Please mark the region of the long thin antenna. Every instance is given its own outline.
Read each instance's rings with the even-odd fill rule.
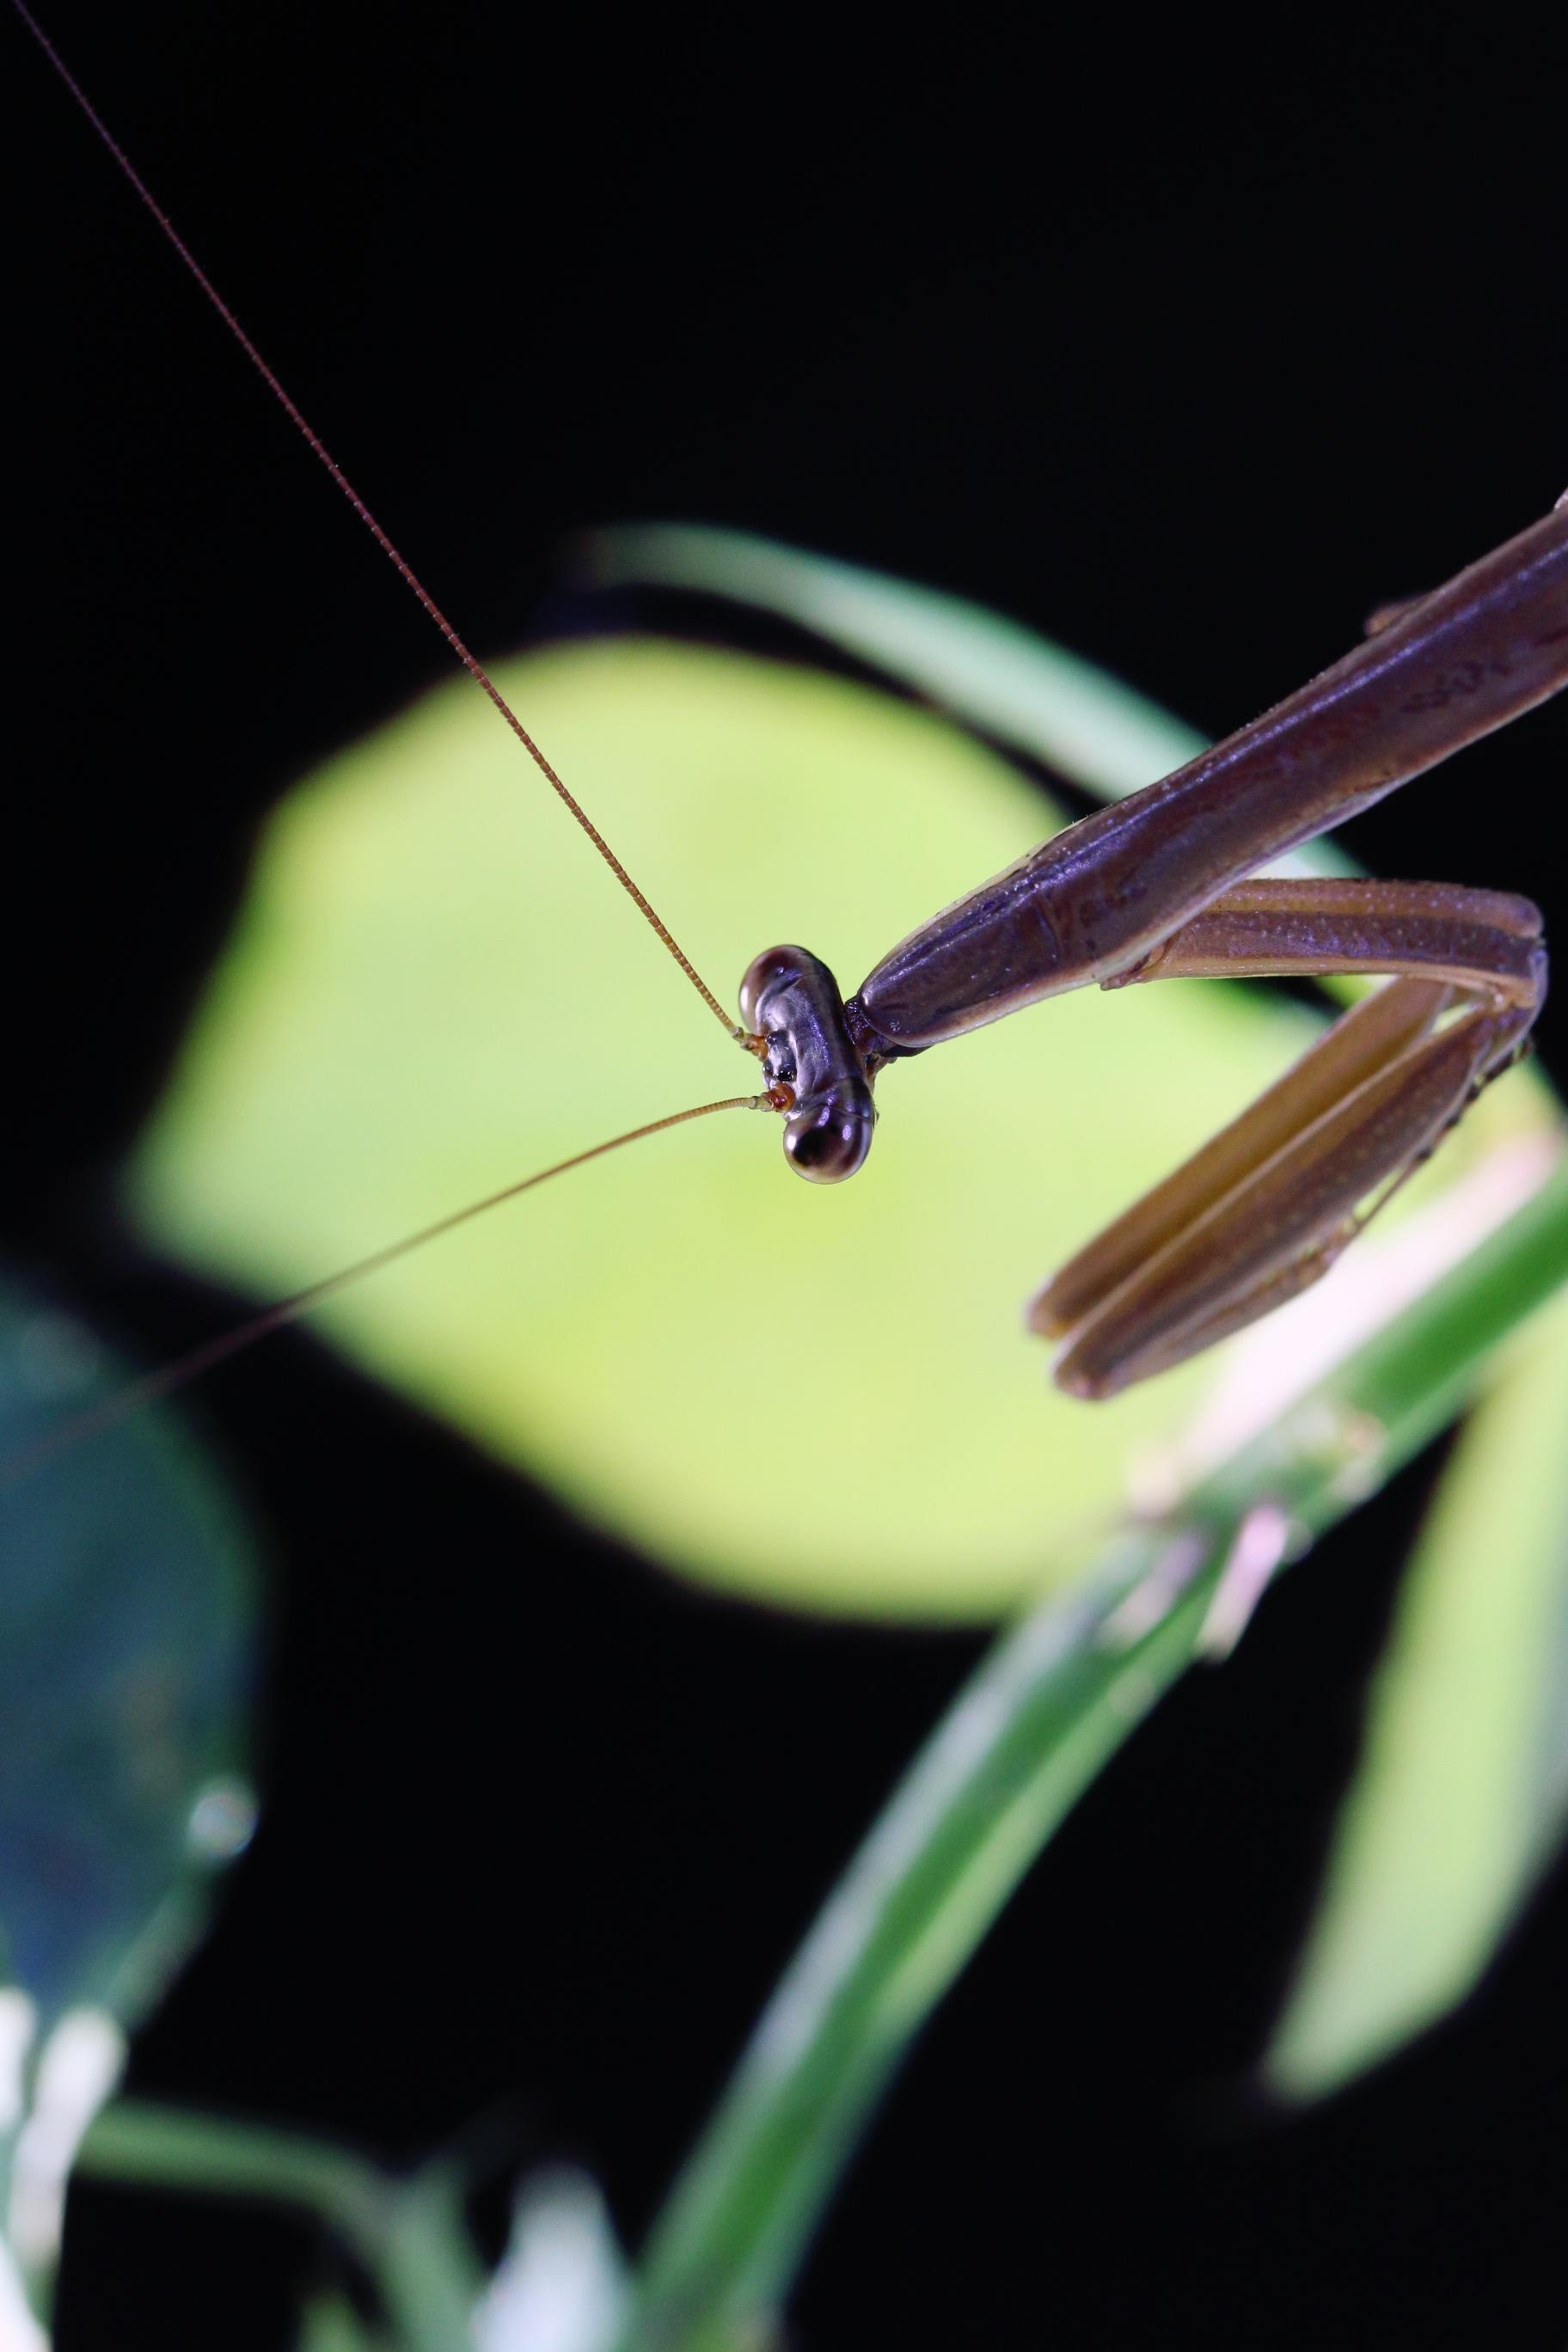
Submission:
[[[357,490],[214,284],[92,104],[79,83],[24,0],[12,0],[16,12],[78,106],[177,257],[344,498],[447,642],[454,654],[487,697],[727,1034],[744,1045],[747,1036],[707,985],[658,914],[515,713],[485,667],[473,653]]]
[[[329,1298],[482,1214],[556,1177],[652,1135],[732,1108],[775,1109],[782,1106],[777,1089],[757,1095],[725,1098],[672,1113],[590,1147],[462,1207],[293,1294],[119,1390],[0,1463],[0,1490],[38,1469],[56,1455],[102,1433],[276,1331],[299,1321]]]

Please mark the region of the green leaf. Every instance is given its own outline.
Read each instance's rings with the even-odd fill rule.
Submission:
[[[994,1649],[921,1751],[816,1921],[765,2010],[716,2113],[676,2184],[644,2251],[624,2352],[704,2352],[766,2319],[779,2305],[829,2195],[910,2040],[971,1956],[1031,1863],[1089,1785],[1190,1661],[1226,1552],[1223,1532],[1132,1532],[1106,1549],[1080,1593],[1043,1604]],[[1139,1630],[1122,1632],[1133,1597],[1160,1589]]]
[[[250,1551],[231,1504],[166,1412],[146,1412],[29,1465],[28,1453],[59,1421],[110,1395],[130,1378],[75,1322],[10,1290],[0,1296],[0,1456],[11,1469],[0,1500],[0,1943],[6,1972],[35,2001],[45,2029],[68,2007],[92,2003],[131,2022],[153,1999],[194,1933],[210,1866],[230,1855],[248,1832],[251,1800],[238,1774],[254,1626]]]
[[[1106,798],[1120,798],[1186,761],[1205,747],[1202,737],[1110,674],[992,611],[928,588],[739,531],[689,525],[622,526],[590,534],[581,542],[586,572],[598,584],[648,583],[720,594],[786,617],[908,685],[996,740],[1041,761],[1072,782]]]
[[[1292,2099],[1322,2095],[1394,2051],[1469,1992],[1559,1843],[1568,1813],[1568,1484],[1563,1449],[1568,1421],[1568,1309],[1560,1304],[1512,1354],[1460,1437],[1406,1572],[1392,1636],[1372,1693],[1364,1753],[1340,1821],[1317,1919],[1265,2067],[1270,2084]]]
[[[1159,1518],[1129,1526],[1086,1558],[1076,1592],[1045,1601],[993,1647],[919,1756],[837,1884],[786,1972],[649,2236],[639,2268],[625,2352],[700,2352],[779,2311],[799,2260],[889,2079],[1022,1876],[1094,1776],[1197,1654],[1211,1650],[1217,1620],[1234,1626],[1265,1577],[1408,1460],[1471,1395],[1491,1353],[1568,1283],[1568,1163],[1557,1170],[1500,1224],[1322,1377],[1308,1377],[1264,1425],[1208,1465]]]
[[[683,588],[720,595],[784,617],[864,661],[1001,746],[1042,762],[1065,781],[1104,800],[1120,800],[1183,764],[1205,748],[1205,739],[1112,674],[996,613],[957,597],[747,533],[700,525],[617,526],[584,535],[581,542],[583,568],[595,583]],[[1279,871],[1329,872],[1355,870],[1337,850],[1320,841],[1279,862]]]
[[[396,2352],[477,2352],[471,2321],[484,2279],[461,2216],[465,2184],[451,2165],[437,2159],[406,2179],[386,2175],[353,2149],[305,2135],[126,2098],[99,2116],[83,2144],[77,2169],[85,2175],[206,2195],[293,2206],[317,2216],[353,2253],[375,2285]]]
[[[787,1170],[769,1123],[740,1115],[680,1129],[552,1186],[335,1298],[321,1323],[357,1360],[658,1559],[736,1591],[822,1610],[983,1619],[1055,1572],[1070,1535],[1121,1506],[1132,1460],[1168,1443],[1215,1375],[1202,1364],[1091,1411],[1055,1395],[1017,1310],[1054,1265],[1277,1074],[1313,1031],[1310,1013],[1259,994],[1194,983],[1060,999],[885,1075],[878,1146],[852,1185],[808,1188]],[[287,803],[266,841],[242,927],[132,1172],[132,1199],[144,1231],[184,1260],[267,1297],[285,1294],[510,1181],[649,1117],[756,1085],[756,1066],[728,1045],[484,705],[461,681],[326,768]],[[727,990],[770,941],[801,939],[852,983],[906,930],[1040,838],[1053,814],[1006,763],[930,714],[857,684],[733,654],[637,640],[581,644],[506,667],[503,687],[714,985]],[[1511,1120],[1540,1118],[1526,1089],[1497,1087],[1442,1160],[1451,1175]]]
[[[297,2343],[297,2352],[399,2352],[384,2333],[371,2331],[343,2297],[335,2293],[313,2299],[306,2308]]]

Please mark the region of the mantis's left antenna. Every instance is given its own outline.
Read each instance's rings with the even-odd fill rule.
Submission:
[[[784,1086],[757,1095],[723,1098],[671,1113],[598,1143],[476,1200],[291,1295],[117,1391],[0,1462],[0,1489],[9,1486],[77,1445],[100,1434],[209,1371],[271,1333],[295,1324],[331,1297],[476,1218],[561,1175],[660,1132],[732,1108],[779,1110],[790,1106],[791,1090]]]
[[[479,687],[684,974],[731,1037],[756,1050],[709,987],[652,905],[521,720],[501,692],[338,463],[186,244],[24,0],[12,0],[16,13],[173,250],[311,451],[447,641],[456,656]]]

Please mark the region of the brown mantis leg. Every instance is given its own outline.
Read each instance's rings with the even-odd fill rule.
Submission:
[[[1068,1263],[1031,1304],[1029,1328],[1065,1342],[1053,1370],[1058,1383],[1075,1395],[1100,1398],[1177,1363],[1233,1332],[1321,1278],[1369,1215],[1428,1153],[1483,1086],[1515,1056],[1544,999],[1546,961],[1537,908],[1517,896],[1435,885],[1263,879],[1235,886],[1116,981],[1117,986],[1171,977],[1353,973],[1394,974],[1388,986],[1357,1003],[1270,1090]]]

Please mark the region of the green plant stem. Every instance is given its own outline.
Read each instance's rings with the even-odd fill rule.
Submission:
[[[79,2173],[202,2194],[238,2197],[297,2206],[319,2217],[357,2257],[376,2288],[404,2352],[473,2352],[470,2314],[483,2284],[464,2237],[456,2197],[440,2169],[427,2170],[408,2180],[393,2179],[351,2151],[303,2137],[134,2100],[121,2100],[93,2124],[76,2161]]]
[[[1294,1554],[1384,1482],[1465,1406],[1493,1349],[1568,1277],[1568,1164],[1479,1248],[1206,1476],[1160,1523],[1126,1529],[1092,1558],[1075,1594],[1046,1601],[997,1643],[948,1713],[848,1867],[769,2003],[714,2116],[677,2182],[645,2249],[624,2344],[630,2352],[702,2352],[754,2340],[781,2299],[868,2119],[906,2051],[1035,1858],[1085,1789],[1196,1654],[1212,1600],[1244,1526],[1261,1505],[1285,1515]]]

